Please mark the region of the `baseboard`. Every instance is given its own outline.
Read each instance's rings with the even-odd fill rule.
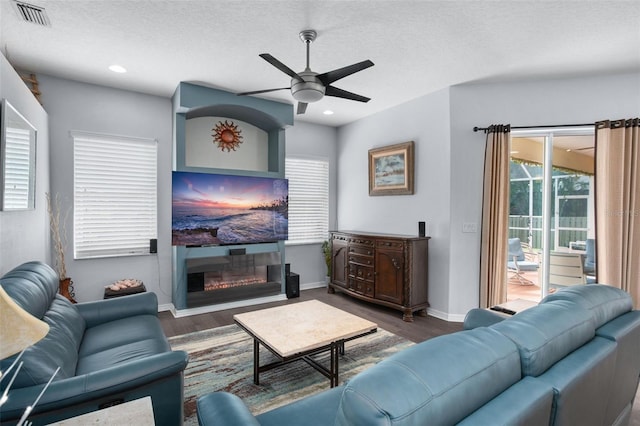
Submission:
[[[168,303],[166,304],[159,304],[158,307],[158,312],[169,311],[171,311],[175,309],[174,305],[172,303]]]
[[[465,314],[451,314],[433,309],[431,308],[427,308],[427,314],[436,318],[441,319],[448,322],[460,322],[460,323],[464,322]]]
[[[310,283],[300,284],[300,290],[307,290],[312,289],[325,287],[326,289],[327,285],[326,282],[312,282],[314,283]]]

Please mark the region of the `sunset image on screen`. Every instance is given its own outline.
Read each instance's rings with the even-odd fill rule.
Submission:
[[[287,179],[186,172],[173,172],[172,189],[172,244],[191,246],[243,244],[278,241],[287,239],[288,231],[288,184]]]

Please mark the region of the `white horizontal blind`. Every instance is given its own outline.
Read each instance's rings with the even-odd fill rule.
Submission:
[[[30,180],[30,170],[33,166],[35,153],[31,151],[31,147],[30,130],[10,126],[6,126],[6,133],[5,155],[4,186],[4,201],[3,206],[4,210],[25,209],[29,208]]]
[[[285,165],[285,174],[289,182],[288,241],[303,243],[322,242],[327,238],[328,230],[329,204],[329,161],[321,160],[290,158],[286,158]]]
[[[76,259],[98,257],[121,256],[149,253],[149,240],[157,237],[157,144],[156,140],[73,132],[74,150],[74,255]]]

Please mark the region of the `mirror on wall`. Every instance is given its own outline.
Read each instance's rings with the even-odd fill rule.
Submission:
[[[7,211],[35,209],[36,130],[6,99],[2,99],[0,114],[1,118],[0,151],[1,170],[0,195],[0,210]]]

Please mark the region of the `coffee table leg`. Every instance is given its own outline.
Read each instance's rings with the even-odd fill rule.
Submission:
[[[254,338],[254,360],[253,364],[254,370],[254,384],[259,385],[259,343],[258,339]]]
[[[339,358],[339,351],[341,346],[340,343],[333,343],[331,347],[331,357],[330,364],[331,362],[330,371],[330,387],[332,388],[338,386],[339,378],[338,364]]]

